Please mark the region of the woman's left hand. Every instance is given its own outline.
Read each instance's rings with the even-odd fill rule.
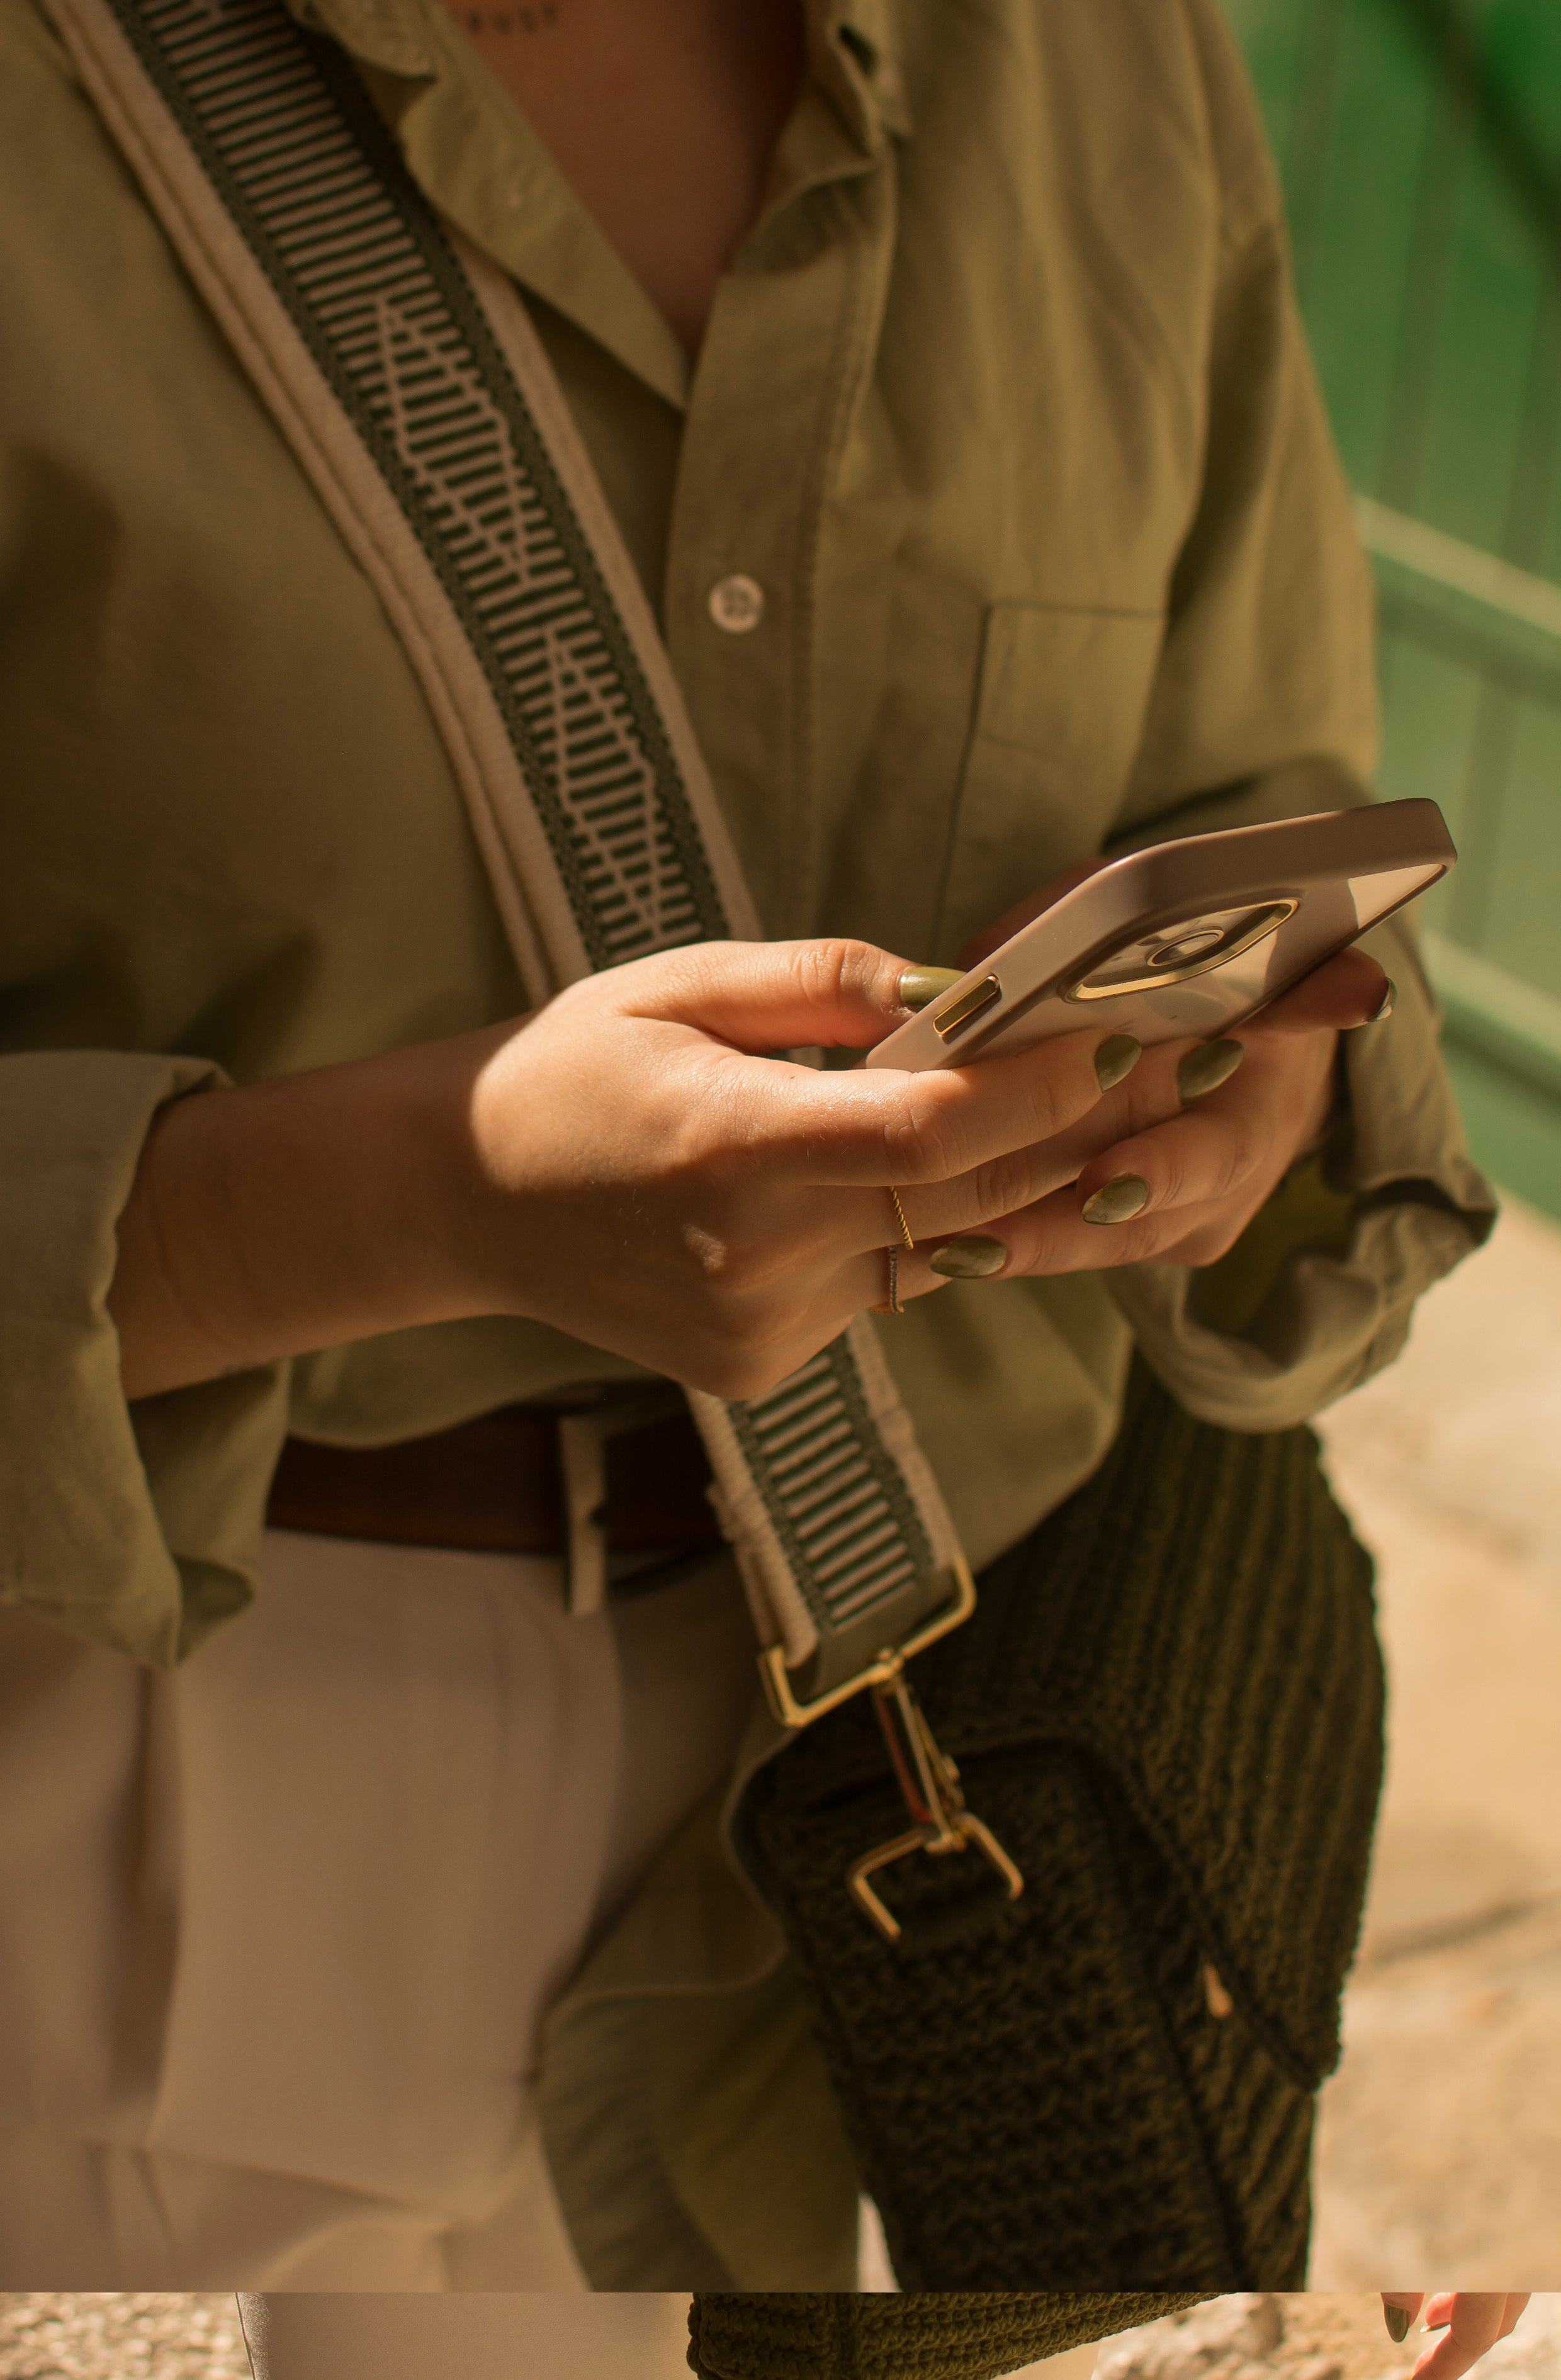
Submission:
[[[1393,988],[1380,965],[1357,948],[1340,953],[1229,1038],[1211,1043],[1174,1042],[1149,1048],[1086,1118],[1048,1143],[1048,1157],[1072,1172],[1067,1185],[1034,1203],[1004,1211],[1001,1168],[972,1183],[989,1201],[951,1232],[918,1230],[918,1193],[902,1193],[916,1253],[902,1262],[902,1283],[914,1291],[919,1265],[953,1277],[1058,1274],[1146,1262],[1206,1267],[1228,1251],[1295,1160],[1321,1142],[1334,1108],[1339,1033],[1386,1017]]]
[[[1295,1160],[1321,1143],[1335,1104],[1338,1033],[1368,1024],[1390,1007],[1389,982],[1379,964],[1356,949],[1341,953],[1230,1038],[1209,1044],[1175,1043],[1150,1049],[1113,1096],[1126,1111],[1124,1126],[1100,1146],[1111,1121],[1109,1098],[1074,1135],[1082,1163],[1075,1184],[983,1228],[1008,1249],[1007,1273],[1056,1273],[1145,1262],[1206,1267],[1228,1251]]]
[[[1434,2293],[1427,2299],[1421,2292],[1383,2292],[1384,2309],[1401,2309],[1412,2319],[1424,2303],[1426,2329],[1441,2329],[1445,2335],[1423,2350],[1413,2368],[1413,2380],[1460,2380],[1498,2339],[1509,2335],[1529,2301],[1529,2293],[1485,2293],[1461,2291]]]

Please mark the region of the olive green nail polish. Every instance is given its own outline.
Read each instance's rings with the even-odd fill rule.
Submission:
[[[1004,1244],[991,1237],[974,1235],[950,1241],[930,1257],[930,1269],[947,1278],[955,1279],[989,1277],[1001,1269],[1007,1260],[1008,1252]]]
[[[1230,1038],[1222,1038],[1204,1045],[1188,1053],[1178,1065],[1178,1087],[1184,1103],[1206,1095],[1228,1079],[1241,1064],[1245,1053],[1242,1043]]]
[[[1395,2343],[1402,2343],[1407,2337],[1412,2316],[1408,2309],[1386,2304],[1384,2310],[1385,2323],[1389,2335]],[[1389,990],[1389,1005],[1391,1005],[1391,985]]]
[[[1381,1004],[1367,1022],[1374,1025],[1386,1021],[1393,1014],[1396,1003],[1397,989],[1393,980],[1388,978]]]
[[[1138,1215],[1147,1203],[1149,1194],[1146,1183],[1140,1177],[1131,1174],[1114,1178],[1097,1190],[1084,1202],[1082,1211],[1083,1220],[1093,1224],[1119,1224]]]
[[[1142,1054],[1142,1045],[1133,1036],[1117,1033],[1099,1045],[1095,1056],[1095,1065],[1101,1091],[1107,1092],[1123,1080],[1132,1070]]]
[[[911,1010],[921,1010],[961,979],[962,970],[939,967],[922,966],[906,968],[899,979],[898,991],[901,1003]]]

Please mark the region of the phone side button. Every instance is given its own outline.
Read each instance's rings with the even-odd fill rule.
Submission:
[[[979,1015],[1002,996],[1002,988],[998,978],[989,974],[959,996],[933,1013],[932,1022],[940,1038],[947,1042],[958,1038]]]

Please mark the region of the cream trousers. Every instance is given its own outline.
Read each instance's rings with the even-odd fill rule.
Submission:
[[[531,2085],[538,2020],[663,1840],[728,1768],[755,1696],[754,1638],[733,1570],[722,1557],[689,1580],[578,1621],[565,1612],[559,1565],[544,1560],[414,1549],[272,1533],[255,1608],[172,1676],[154,1674],[19,1612],[0,1612],[0,2286],[8,2289],[580,2293],[586,2287],[561,2218],[538,2135]]]
[[[346,2293],[242,2295],[238,2301],[255,2380],[688,2380],[688,2296],[638,2293],[591,2297],[522,2294],[468,2295],[454,2299]]]

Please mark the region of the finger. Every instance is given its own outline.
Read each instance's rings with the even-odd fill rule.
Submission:
[[[1432,2380],[1460,2380],[1500,2337],[1507,2309],[1507,2293],[1456,2292],[1446,2333],[1422,2354],[1412,2371],[1430,2375]]]
[[[1110,1230],[1087,1222],[1081,1214],[1076,1186],[1069,1184],[1025,1208],[985,1222],[979,1233],[965,1233],[925,1250],[926,1261],[952,1276],[1040,1276],[1105,1270],[1146,1262],[1201,1264],[1215,1260],[1239,1233],[1240,1223],[1229,1221],[1225,1208],[1166,1208],[1156,1215],[1127,1220]],[[959,1253],[976,1245],[1000,1248],[1001,1258],[964,1264]]]
[[[1092,1031],[1071,1034],[1030,1049],[985,1058],[977,1065],[917,1073],[891,1069],[826,1073],[738,1061],[753,1137],[769,1161],[794,1168],[808,1182],[824,1186],[944,1184],[1050,1141],[1095,1110],[1104,1096],[1100,1071],[1120,1038]]]
[[[1391,2338],[1400,2344],[1408,2335],[1412,2320],[1422,2305],[1423,2293],[1420,2292],[1382,2292],[1386,2325]]]
[[[1240,1029],[1243,1035],[1263,1032],[1290,1033],[1358,1028],[1378,1017],[1391,987],[1385,969],[1365,953],[1353,947],[1333,956]]]
[[[1077,1186],[1081,1215],[1094,1227],[1162,1214],[1166,1209],[1203,1207],[1235,1196],[1274,1164],[1281,1102],[1270,1093],[1279,1086],[1234,1080],[1180,1113],[1105,1150],[1080,1171]]]

